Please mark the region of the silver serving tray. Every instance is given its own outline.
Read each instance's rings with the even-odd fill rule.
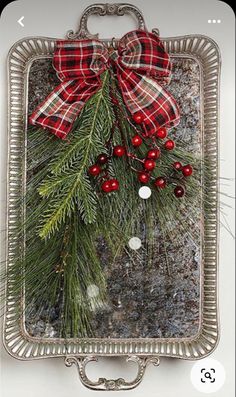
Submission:
[[[200,359],[210,354],[216,347],[219,335],[217,292],[218,200],[218,123],[219,89],[220,57],[218,48],[215,42],[209,38],[199,35],[162,39],[166,49],[171,56],[183,58],[192,58],[198,63],[200,71],[202,135],[203,141],[202,154],[212,172],[213,177],[209,179],[203,172],[203,182],[208,200],[207,217],[203,216],[202,235],[202,244],[200,310],[200,330],[194,337],[184,338],[173,338],[99,339],[92,338],[80,339],[38,338],[30,336],[25,328],[24,309],[24,285],[19,295],[13,294],[11,278],[6,280],[6,305],[4,323],[4,344],[9,354],[20,360],[30,360],[57,357],[62,357],[68,367],[76,363],[82,384],[94,390],[127,390],[135,387],[141,382],[148,362],[159,366],[159,360],[161,356],[193,360]],[[40,58],[50,58],[53,54],[56,39],[41,37],[29,37],[19,41],[11,48],[8,59],[9,93],[9,118],[8,131],[9,135],[7,213],[7,269],[10,269],[16,259],[19,243],[14,237],[15,231],[19,217],[23,216],[24,208],[19,208],[19,197],[23,196],[25,192],[27,111],[28,75],[33,61]],[[88,379],[85,369],[87,362],[97,360],[99,356],[121,356],[138,364],[138,372],[136,378],[130,382],[120,379],[110,380],[102,378],[95,382]],[[87,8],[81,18],[79,33],[68,32],[67,38],[94,37],[87,30],[87,17],[92,14],[107,15],[123,15],[129,13],[136,17],[140,29],[145,29],[145,24],[141,12],[134,6],[127,4],[97,4]],[[103,40],[107,42],[112,40]],[[158,33],[157,29],[153,30]]]

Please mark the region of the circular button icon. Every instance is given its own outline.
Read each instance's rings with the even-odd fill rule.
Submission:
[[[225,370],[222,364],[218,361],[214,359],[210,358],[206,358],[196,362],[193,366],[191,372],[191,381],[194,387],[199,391],[205,393],[213,393],[219,390],[224,385],[225,381]]]

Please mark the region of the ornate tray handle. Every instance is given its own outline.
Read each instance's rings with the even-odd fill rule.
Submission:
[[[67,34],[67,38],[70,39],[95,38],[98,38],[98,34],[92,35],[88,30],[87,21],[88,23],[88,17],[93,14],[101,16],[109,15],[113,15],[122,16],[126,14],[130,14],[136,18],[138,23],[138,29],[146,30],[145,23],[143,16],[140,10],[135,6],[130,4],[116,3],[111,4],[107,3],[103,3],[99,4],[95,4],[88,7],[84,11],[80,20],[79,30],[75,33],[71,29]]]
[[[86,357],[67,356],[65,359],[65,365],[70,368],[74,363],[77,367],[80,379],[83,385],[90,389],[95,390],[111,391],[128,390],[132,389],[138,386],[141,382],[145,373],[146,368],[148,364],[152,363],[153,365],[158,366],[160,362],[159,358],[156,356],[141,357],[135,356],[128,356],[126,361],[130,361],[134,362],[138,364],[138,370],[136,378],[134,380],[129,382],[124,380],[123,378],[113,379],[100,378],[96,381],[92,381],[87,377],[86,372],[86,366],[89,362],[94,361],[98,362],[98,358],[94,356]]]

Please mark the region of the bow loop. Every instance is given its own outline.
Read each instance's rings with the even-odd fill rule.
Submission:
[[[53,59],[53,65],[58,77],[61,81],[92,78],[101,74],[105,71],[108,58],[108,50],[103,44],[103,43],[97,40],[83,40],[65,41],[61,40],[56,42],[56,48]]]
[[[119,45],[118,52],[119,56],[119,61],[122,66],[126,68],[131,69],[141,74],[146,74],[150,76],[155,78],[168,77],[171,75],[171,64],[169,54],[165,51],[162,43],[157,35],[144,31],[133,31],[128,33],[120,40]]]

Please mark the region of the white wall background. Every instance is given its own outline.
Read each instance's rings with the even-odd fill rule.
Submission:
[[[234,21],[233,10],[225,3],[215,0],[130,0],[143,11],[148,28],[159,27],[162,37],[199,33],[211,37],[219,44],[222,56],[221,101],[221,121],[220,140],[221,176],[233,179],[228,181],[224,180],[220,190],[224,193],[234,195],[233,183],[234,173]],[[26,36],[35,36],[64,37],[68,29],[76,29],[80,15],[84,8],[92,3],[92,0],[20,0],[12,3],[4,10],[0,20],[0,88],[0,122],[1,200],[1,229],[4,231],[7,135],[6,119],[7,107],[6,57],[9,49],[14,42]],[[48,397],[53,394],[59,397],[91,396],[93,392],[84,388],[79,382],[75,367],[69,369],[65,368],[62,359],[52,359],[27,362],[20,362],[8,356],[4,349],[1,349],[1,397]],[[220,243],[220,267],[219,276],[221,335],[220,344],[211,356],[221,362],[226,369],[226,381],[222,389],[214,394],[217,397],[225,396],[230,397],[234,396],[234,246],[233,237],[222,227]],[[160,368],[150,367],[147,371],[143,383],[136,389],[127,393],[120,392],[119,396],[131,395],[136,397],[146,395],[151,396],[173,397],[180,392],[182,397],[198,397],[202,394],[194,389],[190,380],[190,373],[193,362],[162,358]],[[102,37],[120,36],[135,27],[134,22],[128,17],[117,18],[107,17],[105,18],[91,18],[89,25],[91,32],[100,31]],[[135,373],[135,367],[131,364],[126,364],[121,360],[102,360],[101,364],[90,364],[89,375],[95,379],[100,376],[114,377],[123,376],[130,380]],[[234,218],[232,209],[224,207],[229,225],[233,229]],[[221,19],[221,24],[209,24],[207,19]],[[24,15],[25,28],[21,27],[16,21]],[[233,206],[233,201],[222,195],[222,201]],[[100,392],[100,396],[108,396],[113,394]]]

